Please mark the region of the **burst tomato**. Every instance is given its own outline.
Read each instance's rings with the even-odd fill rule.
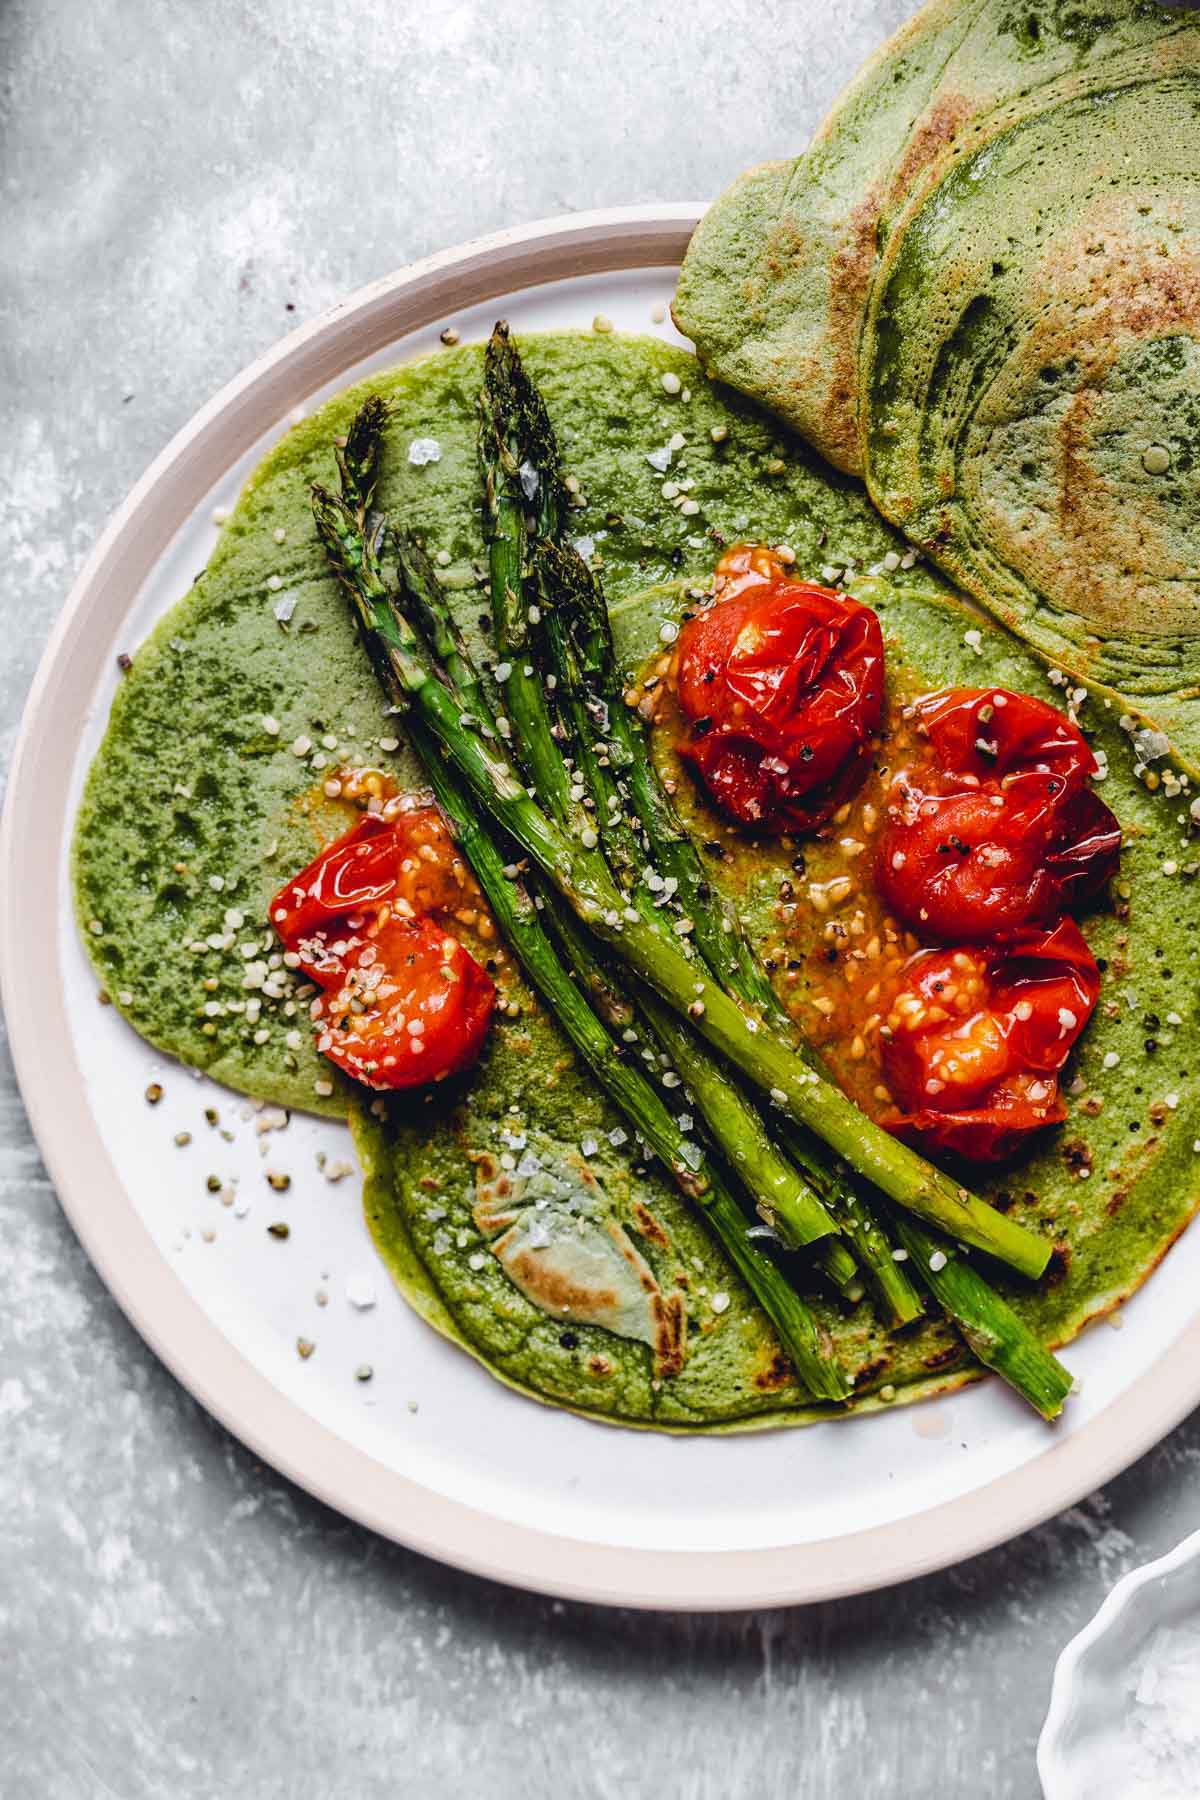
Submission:
[[[676,671],[678,700],[690,727],[678,749],[722,811],[757,831],[783,832],[809,830],[825,820],[852,788],[882,711],[884,658],[880,627],[875,612],[846,595],[794,578],[771,552],[740,546],[721,561],[716,600],[686,623],[679,637]]]
[[[979,1162],[1008,1156],[1028,1133],[1066,1117],[1057,1075],[1097,1003],[1100,981],[1097,965],[1074,920],[1062,919],[1050,930],[1023,928],[1007,943],[989,948],[931,949],[917,952],[906,966],[887,1020],[889,1035],[884,1039],[883,1070],[899,1111],[881,1121],[898,1135],[924,1149],[947,1151]]]
[[[319,1049],[354,1079],[376,1088],[407,1088],[442,1079],[472,1066],[482,1049],[495,999],[495,983],[460,943],[428,915],[462,898],[461,869],[441,816],[430,808],[386,821],[370,814],[282,888],[271,904],[270,918],[285,948],[299,958],[299,967],[323,991],[312,1008]]]
[[[961,688],[932,693],[915,704],[916,726],[927,742],[927,755],[897,773],[891,790],[889,820],[880,840],[876,879],[887,906],[904,923],[925,936],[960,942],[983,942],[1023,925],[1043,922],[1100,888],[1116,868],[1121,842],[1120,824],[1088,784],[1098,765],[1079,728],[1054,707],[1032,697],[1003,690]]]

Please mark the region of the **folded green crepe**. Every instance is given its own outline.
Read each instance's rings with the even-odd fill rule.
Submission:
[[[963,585],[1048,655],[1133,700],[1165,730],[1193,765],[1200,758],[1200,497],[1195,477],[1200,454],[1200,62],[1075,97],[1027,116],[960,159],[894,232],[878,276],[862,355],[868,484],[879,506]]]
[[[864,475],[875,503],[972,595],[1057,662],[1118,692],[1200,767],[1200,521],[1192,478],[1199,410],[1200,244],[1197,239],[1196,91],[1200,76],[1200,27],[1193,14],[1142,1],[932,0],[862,71],[801,157],[743,175],[702,220],[682,270],[675,314],[712,370],[793,422],[831,462]]]
[[[203,575],[134,656],[87,784],[73,851],[82,937],[108,993],[143,1037],[249,1095],[350,1118],[366,1173],[366,1213],[381,1253],[415,1311],[505,1381],[539,1398],[609,1420],[668,1429],[782,1426],[821,1415],[796,1384],[767,1323],[701,1219],[659,1171],[636,1162],[624,1126],[509,963],[498,974],[512,1013],[496,1017],[478,1070],[428,1093],[377,1099],[340,1081],[313,1050],[304,989],[282,965],[266,915],[270,894],[356,816],[322,793],[328,773],[344,763],[380,765],[419,788],[417,765],[395,744],[403,726],[387,713],[312,532],[307,484],[333,475],[331,446],[368,389],[342,395],[291,432],[250,480]],[[891,693],[984,679],[1063,702],[1038,658],[998,628],[979,624],[927,570],[884,569],[904,547],[851,482],[820,467],[803,445],[748,403],[707,380],[692,358],[649,340],[566,334],[523,340],[526,363],[542,388],[580,488],[579,536],[602,563],[620,655],[632,672],[660,649],[659,632],[727,540],[788,541],[802,573],[850,565],[849,588],[879,610],[888,643]],[[1071,1119],[983,1190],[1060,1246],[1049,1277],[1038,1286],[996,1279],[1038,1333],[1060,1343],[1144,1279],[1200,1201],[1200,1085],[1192,1067],[1200,888],[1190,876],[1185,799],[1145,787],[1117,711],[1091,699],[1081,714],[1111,769],[1102,792],[1128,832],[1118,902],[1086,922],[1089,940],[1106,967],[1101,1003],[1069,1073]],[[390,403],[380,502],[423,532],[463,627],[477,645],[486,601],[474,441],[481,352],[465,346],[370,382]],[[826,1294],[800,1255],[787,1263],[857,1384],[852,1409],[927,1393],[979,1373],[958,1337],[939,1317],[895,1334]],[[778,944],[780,892],[796,851],[741,843],[711,866],[760,946]],[[801,964],[821,918],[797,907],[788,954]],[[685,516],[661,494],[667,464],[701,508]],[[808,844],[808,879],[822,881],[831,847]],[[699,835],[717,835],[717,823],[698,810]],[[662,374],[678,375],[683,394],[666,394]]]

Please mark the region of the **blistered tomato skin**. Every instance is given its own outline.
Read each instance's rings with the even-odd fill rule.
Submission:
[[[928,753],[897,773],[890,794],[888,823],[879,845],[876,879],[885,902],[897,919],[923,936],[948,942],[983,943],[1025,925],[1044,922],[1099,890],[1116,869],[1121,845],[1121,826],[1088,783],[1098,766],[1081,732],[1063,713],[1042,701],[1001,689],[946,689],[918,700],[913,710]]]
[[[313,1009],[318,1049],[354,1079],[377,1089],[420,1087],[464,1071],[476,1062],[485,1041],[495,997],[494,983],[466,949],[428,917],[410,921],[394,919],[375,933],[352,933],[343,938],[335,969],[327,964],[321,977],[325,990]]]
[[[277,934],[302,971],[322,990],[311,1011],[319,1049],[355,1080],[379,1089],[410,1088],[447,1078],[472,1066],[483,1048],[495,999],[495,983],[468,951],[429,914],[462,899],[461,866],[442,818],[434,809],[421,809],[387,820],[370,814],[278,892],[269,913]]]
[[[678,749],[720,810],[752,830],[776,833],[807,831],[822,823],[853,788],[882,714],[884,658],[879,621],[872,610],[846,595],[794,578],[773,553],[740,545],[718,565],[716,600],[686,623],[679,640],[674,672],[678,699],[689,729]]]
[[[920,950],[906,965],[887,1020],[882,1067],[898,1111],[881,1120],[890,1130],[927,1152],[942,1151],[977,1162],[1007,1158],[1030,1133],[1066,1117],[1057,1077],[1098,1001],[1100,978],[1096,963],[1075,921],[1062,919],[1050,930],[1023,927],[1004,946]]]
[[[397,894],[397,873],[403,840],[378,817],[368,815],[358,826],[322,851],[306,868],[284,885],[271,903],[270,917],[279,938],[292,950],[338,918],[354,911],[374,909]]]

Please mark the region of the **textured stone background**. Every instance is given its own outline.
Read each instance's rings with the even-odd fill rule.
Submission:
[[[1033,1753],[1055,1655],[1122,1571],[1167,1548],[1196,1524],[1200,1423],[1193,1421],[1108,1491],[1007,1549],[901,1591],[814,1609],[713,1619],[619,1614],[525,1597],[436,1567],[346,1524],[262,1469],[199,1410],[141,1345],[84,1260],[46,1182],[0,1047],[0,1800],[369,1800],[385,1795],[724,1800],[1035,1796]],[[907,10],[905,0],[698,0],[684,11],[653,0],[446,0],[441,6],[389,0],[0,0],[0,770],[49,624],[92,537],[147,462],[213,390],[299,319],[409,259],[478,233],[568,208],[709,194],[744,164],[797,148],[846,76]]]

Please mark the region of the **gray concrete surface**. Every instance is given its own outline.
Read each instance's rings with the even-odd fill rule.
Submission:
[[[42,1170],[5,1057],[0,1087],[0,1800],[440,1800],[444,1796],[721,1800],[1035,1796],[1033,1753],[1055,1655],[1123,1570],[1164,1550],[1196,1524],[1200,1423],[1195,1419],[1108,1491],[1002,1551],[905,1589],[840,1605],[721,1618],[624,1615],[526,1597],[439,1568],[348,1525],[267,1472],[205,1416],[145,1350],[83,1258]],[[216,387],[291,325],[368,279],[461,238],[566,208],[705,194],[747,163],[797,147],[844,78],[906,10],[905,0],[699,0],[683,11],[654,0],[452,0],[416,6],[409,0],[0,0],[0,767],[6,762],[42,642],[89,542],[148,460]]]

